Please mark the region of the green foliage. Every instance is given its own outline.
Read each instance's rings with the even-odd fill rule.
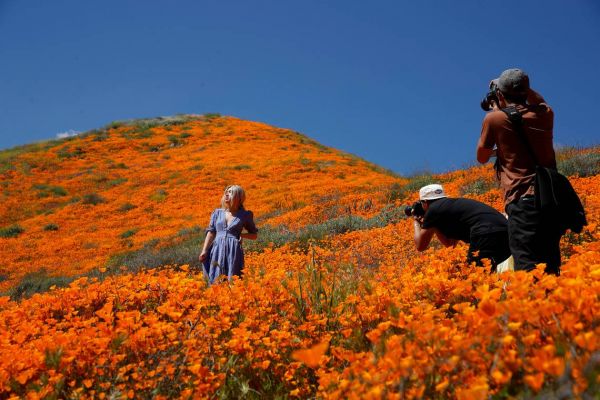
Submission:
[[[53,140],[18,146],[8,149],[0,151],[0,173],[2,173],[11,170],[15,170],[19,164],[18,159],[22,154],[44,152],[52,148],[65,143],[66,139],[61,139],[57,140]]]
[[[60,348],[54,350],[46,349],[45,354],[45,364],[48,369],[52,369],[56,370],[58,369],[60,365],[60,361],[63,353],[62,348],[58,347]]]
[[[567,157],[559,157],[557,164],[558,171],[567,176],[573,176],[586,177],[600,174],[600,153],[596,152],[578,152]]]
[[[251,166],[246,164],[239,164],[241,165],[236,165],[231,167],[231,169],[236,170],[247,170],[251,169]]]
[[[188,237],[186,238],[192,237],[201,233],[203,233],[203,230],[200,226],[196,225],[189,228],[185,228],[180,230],[177,235],[180,237]]]
[[[140,230],[138,229],[130,229],[128,230],[123,232],[118,236],[122,239],[125,239],[133,236]]]
[[[115,267],[123,267],[124,271],[134,272],[138,272],[144,269],[150,269],[160,267],[166,265],[189,265],[194,268],[201,268],[198,258],[201,249],[200,247],[203,240],[202,236],[199,234],[181,241],[180,240],[168,246],[162,245],[157,248],[158,240],[149,242],[140,249],[116,255],[110,258],[108,265],[110,268]]]
[[[50,224],[45,225],[43,229],[45,230],[43,231],[55,231],[59,230],[59,226],[58,225],[53,223],[48,223]]]
[[[62,148],[58,149],[57,154],[57,155],[61,160],[63,159],[80,158],[86,154],[84,153],[86,153],[84,149],[78,146],[72,148],[68,146],[63,146]]]
[[[315,166],[315,170],[321,172],[319,171],[324,171],[328,169],[330,167],[336,164],[336,161],[334,160],[328,160],[326,161],[320,161],[316,162]]]
[[[305,250],[309,247],[309,242],[323,240],[328,236],[356,230],[360,230],[386,226],[391,223],[395,223],[405,217],[402,209],[398,207],[388,206],[378,214],[370,218],[364,218],[353,215],[344,216],[332,219],[320,224],[311,224],[296,232],[292,232],[284,226],[261,226],[257,240],[244,240],[245,251],[252,252],[261,252],[269,246],[280,247],[287,243],[292,243],[300,249]],[[126,271],[136,272],[146,268],[154,268],[166,265],[189,265],[194,268],[202,268],[198,258],[204,238],[201,227],[194,227],[188,230],[181,230],[177,236],[162,242],[161,246],[157,246],[158,241],[150,242],[140,249],[115,255],[108,262],[108,267],[125,267]]]
[[[190,133],[184,132],[177,135],[169,135],[168,138],[171,147],[178,147],[182,146],[186,143],[184,139],[189,137],[192,136]]]
[[[161,145],[154,145],[146,143],[144,143],[144,150],[148,152],[154,152],[152,153],[160,152],[162,149]]]
[[[122,163],[112,164],[107,168],[114,169],[128,169],[128,166],[125,164],[121,162]]]
[[[131,210],[138,207],[130,203],[124,203],[119,207],[118,211],[122,212],[126,212]]]
[[[106,188],[111,188],[122,184],[128,181],[128,179],[123,177],[119,177],[121,178],[111,179],[113,180],[108,180],[105,185]]]
[[[0,228],[0,237],[5,238],[11,238],[19,236],[20,234],[24,232],[24,230],[20,225],[16,224],[9,226]]]
[[[100,195],[96,193],[88,193],[90,194],[85,194],[82,199],[82,203],[85,204],[97,205],[102,203],[106,203],[106,199]]]
[[[55,186],[43,184],[36,184],[31,188],[39,190],[38,197],[42,198],[51,196],[58,197],[66,196],[68,193],[63,187],[59,186]]]
[[[257,240],[251,241],[244,241],[244,246],[247,251],[260,252],[271,245],[274,247],[280,247],[288,243],[293,243],[301,249],[307,249],[311,241],[319,241],[324,239],[328,236],[359,230],[363,230],[381,227],[397,222],[405,217],[403,210],[399,207],[395,207],[390,205],[381,210],[380,213],[370,218],[364,218],[354,215],[350,215],[333,218],[319,224],[310,224],[296,232],[292,232],[284,226],[261,226]]]
[[[109,136],[109,134],[107,131],[103,130],[96,130],[92,132],[89,133],[93,135],[93,139],[91,140],[99,142],[107,140]]]
[[[414,195],[422,187],[429,184],[435,183],[439,183],[439,180],[435,178],[432,174],[428,173],[422,173],[408,178],[409,182],[404,185],[398,183],[394,183],[390,186],[386,192],[386,200],[389,202],[393,202],[396,200],[400,200],[404,201],[408,197]]]
[[[184,143],[185,142],[181,140],[179,136],[175,135],[169,135],[168,138],[171,147],[178,147],[183,145]]]
[[[127,139],[142,139],[149,138],[154,136],[154,132],[152,128],[157,125],[146,123],[142,123],[132,126],[129,130],[121,132],[122,136]]]
[[[461,196],[468,195],[481,195],[488,192],[488,191],[497,187],[497,183],[493,181],[484,178],[480,178],[466,184],[460,188],[459,192]]]
[[[43,269],[25,275],[18,284],[9,290],[8,294],[12,300],[18,300],[30,297],[36,293],[47,292],[52,286],[61,287],[66,286],[73,281],[76,277],[49,276],[45,269]]]
[[[160,126],[165,127],[181,125],[202,118],[200,115],[188,114],[178,114],[174,116],[134,119],[121,121],[116,121],[111,123],[104,128],[106,130],[124,127],[131,127],[134,129],[127,133],[135,136],[140,134],[142,138],[146,135],[153,135],[153,132],[149,131],[153,128]]]
[[[168,195],[167,191],[164,189],[157,189],[150,197],[150,199],[156,202],[164,202],[166,199]]]
[[[215,119],[221,118],[221,114],[217,113],[205,113],[203,116],[205,120],[210,121],[211,121]]]
[[[125,125],[127,123],[123,121],[112,121],[114,122],[110,122],[104,129],[108,129],[107,130],[120,128],[120,127]]]

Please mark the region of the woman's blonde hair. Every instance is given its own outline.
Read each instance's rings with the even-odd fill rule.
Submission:
[[[244,189],[238,185],[230,185],[225,188],[224,193],[221,199],[221,205],[223,209],[227,208],[225,201],[225,193],[229,190],[231,190],[232,197],[231,202],[231,208],[235,210],[235,209],[239,209],[243,208],[243,204],[246,197]]]

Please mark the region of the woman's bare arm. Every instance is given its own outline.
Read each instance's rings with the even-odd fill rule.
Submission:
[[[208,250],[212,244],[216,236],[217,235],[213,232],[208,231],[210,232],[207,232],[203,247],[200,255],[199,258],[200,261],[204,261],[208,254]]]

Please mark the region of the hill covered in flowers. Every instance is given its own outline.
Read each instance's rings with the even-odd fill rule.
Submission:
[[[323,146],[295,132],[228,117],[206,115],[118,123],[73,139],[27,146],[0,153],[3,194],[0,239],[2,287],[7,295],[0,299],[0,396],[39,398],[452,398],[464,399],[511,398],[594,398],[600,390],[600,269],[598,149],[571,149],[560,152],[560,169],[569,176],[584,203],[590,223],[581,234],[567,233],[561,244],[564,262],[561,277],[543,275],[542,271],[497,274],[465,264],[466,247],[445,248],[435,245],[424,253],[415,252],[411,222],[404,217],[401,205],[415,200],[418,187],[433,182],[442,182],[451,196],[471,197],[501,209],[501,197],[489,165],[441,174],[402,178],[350,155]],[[239,183],[248,190],[248,207],[256,214],[260,231],[257,242],[245,242],[246,266],[243,278],[207,287],[196,262],[204,227],[226,184]]]
[[[321,145],[296,132],[228,117],[209,115],[171,117],[113,123],[105,128],[71,138],[31,145],[0,152],[1,199],[0,206],[0,267],[0,289],[7,289],[28,274],[43,271],[50,276],[75,276],[105,266],[112,256],[153,243],[157,240],[203,230],[213,209],[218,206],[225,186],[234,183],[242,185],[248,192],[247,208],[252,209],[262,224],[284,225],[294,228],[307,223],[321,222],[336,213],[331,208],[334,203],[351,207],[353,214],[370,215],[387,200],[380,196],[391,185],[405,182],[380,168],[356,157]]]

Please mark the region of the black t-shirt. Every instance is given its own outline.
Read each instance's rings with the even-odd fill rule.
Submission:
[[[493,208],[485,204],[474,200],[462,198],[442,198],[430,203],[429,207],[424,217],[423,228],[437,228],[442,234],[451,239],[457,239],[469,243],[472,236],[482,235],[496,232],[507,231],[507,220],[503,215]]]

